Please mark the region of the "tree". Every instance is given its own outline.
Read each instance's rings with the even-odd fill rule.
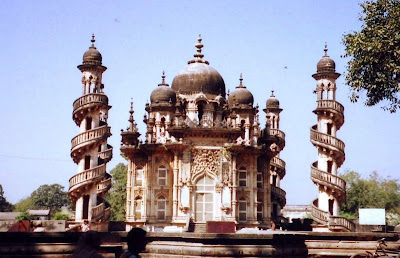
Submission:
[[[4,198],[4,193],[2,185],[0,183],[0,212],[9,212],[13,210],[13,205],[7,201],[5,197]]]
[[[352,32],[344,35],[343,39],[343,43],[345,47],[345,53],[344,57],[350,57],[347,68],[346,78],[346,82],[350,87],[352,94],[350,98],[352,102],[357,102],[361,92],[366,92],[365,106],[373,106],[382,101],[384,102],[383,108],[391,112],[395,112],[400,106],[399,94],[400,88],[400,25],[400,1],[396,0],[377,0],[376,2],[372,1],[367,1],[359,5],[362,7],[362,14],[359,19],[362,23],[360,32]]]
[[[62,212],[56,212],[53,216],[53,220],[69,220],[69,215]]]
[[[400,185],[398,180],[388,178],[386,179],[381,178],[376,172],[371,173],[368,179],[362,179],[359,173],[352,171],[346,171],[341,177],[346,180],[346,191],[347,193],[346,202],[341,205],[341,210],[350,215],[358,215],[358,208],[384,208],[389,216],[399,217],[400,213]]]
[[[19,212],[23,212],[28,210],[29,209],[34,209],[36,208],[32,202],[32,200],[30,196],[23,199],[22,199],[14,205],[14,211]]]
[[[61,207],[66,206],[69,202],[68,194],[64,191],[64,187],[58,184],[46,185],[41,186],[31,194],[31,200],[34,206],[34,207],[42,209],[50,209],[50,217],[56,212],[61,210]]]
[[[120,162],[115,168],[110,171],[110,173],[112,176],[112,180],[113,184],[111,190],[108,192],[106,200],[111,204],[111,221],[125,221],[126,213],[126,195],[127,173],[127,166]]]

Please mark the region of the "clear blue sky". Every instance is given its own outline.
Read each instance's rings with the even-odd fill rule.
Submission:
[[[79,132],[72,119],[72,102],[81,95],[81,72],[75,67],[82,62],[82,54],[90,47],[90,34],[95,33],[97,47],[103,55],[103,64],[109,68],[103,76],[106,92],[113,107],[108,115],[113,135],[109,141],[114,147],[114,157],[108,166],[108,171],[124,159],[119,154],[120,130],[128,125],[129,98],[134,98],[135,117],[143,134],[144,128],[142,120],[146,101],[161,79],[162,70],[166,71],[167,81],[170,85],[174,75],[184,68],[195,52],[194,45],[199,32],[203,38],[205,59],[224,77],[227,89],[233,90],[238,84],[239,74],[243,73],[244,83],[255,96],[255,102],[263,108],[273,88],[283,108],[281,115],[281,128],[287,135],[286,147],[280,156],[287,162],[287,173],[281,185],[287,192],[288,204],[309,204],[317,195],[317,189],[310,180],[310,164],[317,159],[317,151],[309,141],[309,128],[316,123],[316,117],[312,112],[316,105],[316,96],[312,93],[316,83],[311,76],[316,70],[316,64],[323,54],[324,41],[328,42],[329,54],[336,62],[337,71],[344,74],[347,61],[339,56],[344,53],[342,34],[360,28],[358,1],[191,1],[26,1],[4,0],[0,2],[0,87],[1,91],[0,114],[0,180],[8,200],[14,203],[27,196],[42,184],[60,183],[67,191],[69,178],[76,173],[77,167],[70,158],[70,139]],[[400,114],[391,114],[376,107],[364,107],[362,103],[355,104],[348,102],[349,90],[341,76],[338,81],[338,99],[345,107],[345,123],[337,135],[346,143],[346,160],[340,171],[351,169],[366,175],[375,170],[385,177],[400,178],[398,148],[400,144]],[[261,125],[265,123],[264,113],[260,111]]]

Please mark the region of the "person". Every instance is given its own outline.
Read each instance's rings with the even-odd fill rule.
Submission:
[[[102,258],[103,256],[99,254],[99,252],[101,241],[100,237],[97,231],[94,231],[90,230],[84,233],[83,233],[81,237],[78,242],[78,245],[74,252],[72,257],[75,258]]]
[[[144,251],[147,243],[146,236],[146,232],[144,229],[140,228],[134,228],[129,231],[129,232],[127,236],[127,240],[128,248],[120,257],[121,258],[138,258],[142,257],[138,254],[143,251]]]
[[[90,222],[86,219],[85,218],[83,225],[82,223],[81,230],[82,232],[86,232],[90,230],[89,223]]]

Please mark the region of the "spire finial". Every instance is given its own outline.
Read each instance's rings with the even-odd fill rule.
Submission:
[[[161,78],[162,76],[162,81],[159,85],[158,83],[158,86],[169,86],[169,85],[165,83],[165,78],[166,78],[165,74],[165,70],[163,70],[162,74]]]
[[[271,90],[271,96],[269,97],[275,97],[274,92],[274,90]]]
[[[243,84],[243,77],[241,72],[240,74],[240,78],[239,79],[240,83],[239,84],[236,88],[246,88]]]
[[[130,116],[128,121],[130,122],[128,129],[128,131],[132,132],[136,132],[137,130],[136,124],[133,116],[134,111],[133,108],[133,100],[131,97],[131,100],[130,105],[131,103],[129,114],[130,112]]]
[[[324,50],[325,54],[325,56],[329,56],[327,54],[328,49],[327,46],[327,42],[325,42]]]
[[[95,48],[94,44],[95,40],[95,36],[93,32],[92,34],[91,43],[92,43],[91,48]]]

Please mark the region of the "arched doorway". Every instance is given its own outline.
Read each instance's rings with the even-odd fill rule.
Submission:
[[[215,188],[213,179],[207,176],[203,176],[205,177],[200,178],[196,184],[195,208],[195,222],[204,222],[209,221],[213,219],[214,201],[214,196]]]

